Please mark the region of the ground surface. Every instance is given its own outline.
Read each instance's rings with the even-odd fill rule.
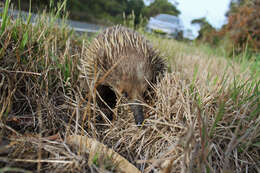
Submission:
[[[220,56],[210,49],[205,47],[187,43],[182,43],[150,35],[146,36],[168,61],[168,71],[155,88],[156,98],[146,105],[146,119],[144,124],[140,129],[135,125],[133,117],[127,105],[118,103],[114,111],[116,116],[115,120],[111,122],[105,118],[100,120],[95,117],[104,115],[95,104],[94,93],[88,91],[79,76],[79,72],[77,67],[79,60],[83,55],[90,39],[86,37],[77,37],[66,27],[59,28],[55,23],[47,24],[43,16],[35,26],[23,24],[18,21],[9,23],[1,34],[0,69],[0,113],[1,125],[0,132],[1,136],[0,145],[0,170],[8,172],[27,172],[31,171],[50,172],[97,172],[104,171],[117,172],[117,163],[112,162],[109,156],[102,156],[96,155],[93,160],[88,160],[90,150],[80,154],[75,146],[68,145],[67,136],[79,135],[93,138],[111,148],[129,161],[143,172],[260,172],[260,144],[259,72],[252,61],[237,62]]]

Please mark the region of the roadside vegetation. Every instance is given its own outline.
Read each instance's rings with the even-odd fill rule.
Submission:
[[[210,25],[205,18],[196,19],[191,22],[194,24],[199,24],[201,27],[197,41],[201,43],[206,43],[214,47],[223,47],[228,57],[232,57],[234,55],[238,55],[245,54],[247,59],[253,58],[259,62],[259,54],[260,46],[259,41],[260,23],[258,20],[260,16],[258,12],[260,9],[260,4],[259,0],[232,0],[230,4],[230,8],[226,15],[227,19],[227,24],[221,27],[221,29],[217,30]]]
[[[50,0],[43,1],[41,0],[27,1],[19,2],[22,0],[11,0],[15,8],[28,11],[31,5],[32,11],[36,13],[43,10],[51,11],[60,4],[65,3],[66,4],[65,8],[69,11],[69,18],[73,20],[86,21],[92,23],[104,25],[109,26],[115,24],[121,24],[125,21],[125,16],[128,16],[133,13],[135,14],[135,24],[139,24],[143,22],[143,18],[147,19],[161,13],[171,14],[172,15],[177,16],[181,13],[176,7],[176,6],[166,0],[161,0],[149,1],[152,3],[148,6],[145,6],[144,0],[87,0],[89,1],[83,0],[72,1]]]
[[[93,153],[90,148],[78,149],[73,139],[79,136],[94,139],[122,156],[142,172],[251,172],[260,172],[260,166],[260,73],[259,62],[245,57],[248,55],[246,50],[230,59],[221,46],[214,49],[208,46],[191,42],[178,42],[172,39],[167,39],[144,33],[142,29],[138,30],[145,35],[168,61],[168,71],[158,85],[153,87],[157,97],[146,106],[146,120],[141,128],[137,127],[127,105],[118,103],[114,111],[116,119],[110,122],[96,104],[95,99],[96,93],[88,91],[79,75],[78,66],[79,60],[84,54],[86,48],[91,42],[92,36],[80,36],[71,31],[64,23],[61,27],[56,24],[57,15],[43,13],[35,24],[25,23],[21,20],[13,20],[7,16],[5,11],[2,15],[0,37],[0,172],[120,172],[120,161],[113,160],[113,155],[100,152]],[[82,141],[76,141],[80,148]],[[5,3],[6,11],[9,3]],[[48,19],[47,15],[51,15],[51,20]]]

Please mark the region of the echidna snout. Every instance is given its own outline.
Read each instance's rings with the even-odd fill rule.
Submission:
[[[147,84],[144,79],[138,80],[133,80],[125,78],[126,80],[120,82],[120,86],[119,92],[127,98],[127,103],[128,103],[130,108],[133,113],[135,121],[137,125],[141,125],[143,123],[144,119],[143,107],[141,104],[144,99],[143,98],[144,93],[147,88]]]
[[[131,102],[130,105],[131,111],[133,112],[134,116],[135,122],[137,125],[141,125],[142,124],[144,120],[143,107],[138,100],[133,100],[132,104]]]

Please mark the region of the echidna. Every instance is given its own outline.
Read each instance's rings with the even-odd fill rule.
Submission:
[[[150,85],[156,83],[157,79],[166,69],[165,61],[159,54],[159,52],[153,48],[148,40],[147,40],[137,32],[122,26],[118,25],[106,29],[94,39],[91,45],[87,48],[85,57],[82,58],[81,63],[81,71],[88,81],[88,83],[96,84],[100,95],[103,95],[106,101],[114,97],[112,95],[107,97],[103,94],[110,93],[105,91],[109,87],[115,92],[117,96],[125,95],[127,99],[134,116],[136,124],[140,124],[144,121],[143,108],[140,104],[144,99],[143,97]],[[109,106],[115,106],[115,102],[111,104],[108,103]]]

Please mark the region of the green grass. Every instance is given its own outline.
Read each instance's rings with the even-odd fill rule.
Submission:
[[[8,10],[10,2],[10,0],[6,0],[8,1],[5,1],[5,5],[3,14],[1,15],[2,19],[1,28],[0,34],[2,34],[3,33],[5,29],[9,18],[7,14],[8,14]]]

